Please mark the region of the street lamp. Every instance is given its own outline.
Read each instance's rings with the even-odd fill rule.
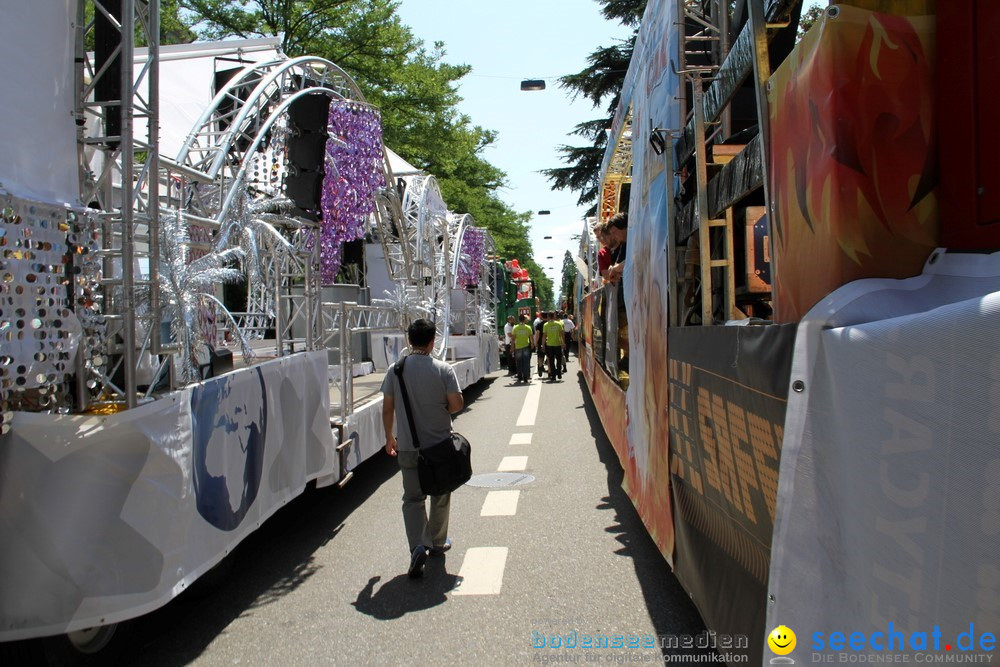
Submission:
[[[546,86],[544,79],[527,79],[521,81],[520,88],[523,91],[536,91],[545,90]]]
[[[544,240],[550,240],[554,237],[550,236],[552,235],[548,235],[543,237]]]
[[[550,210],[539,210],[538,213],[538,215],[548,215],[550,214]]]

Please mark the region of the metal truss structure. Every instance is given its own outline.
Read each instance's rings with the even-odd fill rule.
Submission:
[[[768,295],[739,295],[734,285],[734,210],[763,199],[770,221],[774,222],[767,180],[769,124],[766,89],[773,61],[781,61],[792,48],[802,0],[680,0],[674,21],[681,29],[676,52],[671,56],[683,81],[677,93],[681,103],[682,128],[651,128],[666,162],[667,171],[681,177],[679,195],[675,200],[673,183],[668,178],[668,199],[676,212],[668,227],[668,277],[671,303],[670,319],[673,324],[709,324],[747,316],[739,303],[742,297],[745,305]],[[599,219],[606,220],[619,209],[622,185],[631,181],[632,139],[631,125],[632,109],[628,108],[612,141],[611,156],[601,181]],[[754,97],[754,120],[737,120],[731,103],[738,95]]]
[[[84,203],[100,210],[95,231],[99,237],[103,271],[103,315],[107,324],[106,343],[107,363],[78,368],[77,409],[85,409],[95,397],[120,399],[128,408],[137,405],[136,363],[146,354],[159,352],[159,296],[157,286],[157,265],[159,230],[159,190],[162,177],[158,136],[159,0],[117,0],[110,8],[101,0],[78,0],[76,52],[78,92],[76,106],[79,131],[81,191]],[[102,53],[100,61],[84,47],[90,38],[114,45],[109,53]],[[138,73],[134,71],[134,56],[137,37],[147,45],[147,59]],[[149,307],[144,314],[138,314],[135,296],[139,288],[150,291]],[[142,261],[149,265],[148,279],[140,280],[134,269]],[[139,137],[134,129],[136,119],[145,121],[146,135]],[[107,90],[118,91],[117,99],[100,93]],[[93,20],[87,21],[88,7],[93,9]],[[90,385],[100,389],[100,394],[87,391]]]
[[[319,289],[319,225],[282,198],[282,178],[287,171],[285,148],[290,129],[289,110],[297,100],[314,95],[366,105],[357,84],[335,64],[317,57],[277,58],[247,65],[224,84],[195,123],[173,160],[158,153],[159,0],[79,0],[77,42],[79,68],[80,170],[85,201],[101,211],[95,224],[102,264],[101,304],[108,326],[98,364],[80,365],[77,407],[84,410],[95,399],[131,408],[157,390],[173,388],[194,379],[190,337],[180,340],[175,327],[168,333],[165,323],[178,318],[179,295],[165,290],[172,280],[167,255],[183,244],[183,261],[174,262],[174,272],[204,255],[222,256],[237,246],[265,249],[248,284],[249,300],[245,312],[227,311],[215,295],[197,293],[199,326],[216,327],[209,346],[274,336],[276,355],[323,348],[342,349],[339,338],[351,331],[402,329],[407,315],[392,321],[354,319],[331,313],[331,304],[322,304]],[[374,231],[383,245],[390,276],[419,301],[438,327],[434,356],[443,359],[449,347],[451,292],[455,285],[462,231],[472,220],[452,221],[433,175],[411,175],[401,193],[384,150],[381,169],[387,185],[375,194]],[[115,48],[98,56],[85,50],[99,31],[106,42],[110,25]],[[101,93],[112,76],[122,93],[118,100]],[[493,289],[477,292],[476,298],[494,303]],[[136,60],[136,45],[142,43],[147,48],[145,61]],[[382,313],[352,305],[350,313]]]
[[[613,138],[614,151],[607,169],[602,175],[600,208],[598,212],[600,221],[605,222],[620,210],[620,200],[622,184],[631,182],[632,160],[632,111],[631,106],[627,111],[617,136]]]
[[[686,242],[688,270],[682,273],[672,266],[672,284],[682,284],[686,308],[679,324],[708,324],[746,317],[754,306],[740,310],[734,282],[734,212],[753,196],[764,201],[770,223],[774,225],[774,210],[770,205],[767,149],[770,130],[766,86],[771,74],[771,59],[782,60],[792,48],[797,21],[792,20],[801,12],[802,0],[742,0],[732,7],[724,0],[686,0],[679,8],[679,19],[684,27],[677,57],[688,83],[682,105],[684,128],[679,131],[673,158],[676,170],[689,176],[683,186],[686,194],[669,232],[675,249]],[[756,112],[753,124],[737,128],[731,102],[740,94],[752,95]]]
[[[101,210],[97,224],[102,262],[102,307],[108,326],[102,365],[79,375],[78,407],[83,410],[94,398],[131,408],[158,388],[171,388],[184,381],[171,361],[184,351],[178,341],[164,338],[165,305],[177,297],[162,292],[163,241],[162,216],[182,222],[190,258],[225,250],[229,227],[253,217],[246,209],[265,201],[281,201],[281,181],[274,172],[285,170],[283,151],[290,106],[307,94],[366,103],[355,82],[333,63],[316,57],[279,58],[246,66],[225,84],[195,123],[175,160],[158,154],[159,0],[120,0],[120,4],[106,0],[79,0],[77,38],[81,173],[84,201]],[[324,335],[319,293],[317,223],[290,213],[292,206],[276,206],[255,215],[255,224],[284,239],[276,252],[263,252],[257,280],[247,280],[251,295],[248,312],[228,313],[239,335],[259,339],[267,332],[275,338],[275,355],[318,348],[331,337]],[[381,165],[389,187],[380,193],[376,219],[386,218],[386,226],[407,231],[387,158]],[[85,49],[99,31],[106,42],[110,25],[115,49],[98,57]],[[123,93],[119,100],[100,95],[103,80],[113,77]],[[204,315],[211,323],[224,316],[209,294]],[[145,43],[148,55],[136,72],[136,43]],[[218,334],[215,342],[232,341],[232,330]],[[249,245],[264,244],[268,239],[254,238]],[[271,174],[260,168],[269,164],[275,169]],[[426,276],[441,275],[431,268]],[[134,128],[145,128],[141,137]],[[86,24],[88,14],[97,18]]]
[[[392,277],[409,289],[423,296],[430,305],[437,332],[433,354],[436,358],[443,359],[447,351],[450,328],[450,289],[455,286],[452,252],[453,238],[448,220],[448,210],[436,181],[432,175],[420,174],[409,179],[401,203],[402,221],[395,234],[383,216],[380,234]]]
[[[339,407],[339,423],[344,424],[354,408],[353,391],[353,348],[351,344],[351,336],[355,334],[398,332],[404,327],[398,310],[384,306],[368,306],[347,302],[323,302],[322,307],[322,346],[336,353],[340,369],[339,386],[341,399]]]

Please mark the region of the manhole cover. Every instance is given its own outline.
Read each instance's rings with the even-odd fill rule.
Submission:
[[[507,472],[494,472],[483,474],[473,475],[466,484],[475,487],[495,488],[520,485],[529,483],[535,480],[533,475],[523,473]]]

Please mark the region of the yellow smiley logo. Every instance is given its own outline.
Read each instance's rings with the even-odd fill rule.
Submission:
[[[784,656],[790,653],[794,650],[796,643],[796,637],[794,632],[786,626],[781,625],[772,630],[768,636],[767,643],[773,653]]]

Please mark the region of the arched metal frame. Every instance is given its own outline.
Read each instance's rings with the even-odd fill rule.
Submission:
[[[447,352],[450,329],[450,291],[454,283],[452,268],[452,237],[450,233],[447,208],[435,178],[431,175],[419,174],[410,179],[402,200],[404,235],[397,252],[409,255],[410,272],[405,281],[408,286],[415,287],[425,297],[433,311],[430,315],[435,323],[437,332],[433,354],[436,358],[443,359]]]

